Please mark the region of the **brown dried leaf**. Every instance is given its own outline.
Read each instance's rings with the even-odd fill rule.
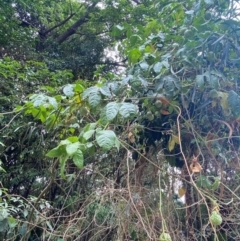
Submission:
[[[182,188],[178,189],[178,194],[180,198],[184,196],[186,193],[186,189]]]
[[[190,165],[190,168],[193,173],[197,173],[201,172],[202,168],[199,162],[198,161],[194,161],[196,162],[192,162]]]
[[[165,110],[161,110],[161,114],[164,115],[169,115],[171,113],[169,111]]]
[[[129,132],[128,135],[128,139],[131,143],[135,143],[136,139],[135,141],[135,137],[133,133],[131,132]]]

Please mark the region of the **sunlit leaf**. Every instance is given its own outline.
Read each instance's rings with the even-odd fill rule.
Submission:
[[[175,141],[174,138],[170,137],[168,144],[168,149],[170,152],[174,149],[175,145]]]
[[[131,115],[136,115],[138,111],[138,110],[137,106],[131,103],[122,103],[120,106],[119,113],[125,118],[131,117],[129,116]]]
[[[70,84],[66,85],[63,89],[63,93],[68,97],[70,97],[74,96],[74,85],[71,85]]]
[[[154,65],[153,69],[155,73],[160,73],[160,72],[162,69],[162,63],[161,62],[158,62]]]
[[[203,175],[200,175],[197,180],[196,183],[197,186],[200,187],[210,189],[211,187],[211,183],[207,177]]]
[[[71,156],[75,153],[76,153],[80,146],[80,143],[78,142],[74,142],[76,143],[71,143],[67,145],[66,146],[66,153],[70,156]]]
[[[61,146],[57,146],[59,147],[54,148],[47,153],[46,156],[49,157],[53,158],[54,157],[59,157],[65,153],[65,148]]]
[[[83,134],[83,138],[86,140],[90,139],[92,137],[95,132],[95,130],[90,130],[88,131]]]
[[[115,144],[115,142],[117,138],[114,132],[110,130],[101,130],[103,131],[98,131],[96,134],[96,140],[99,146],[106,150],[110,150]]]
[[[73,161],[76,166],[81,169],[82,167],[83,169],[84,159],[83,154],[81,150],[77,150],[73,156]]]
[[[107,104],[106,107],[106,116],[108,120],[109,121],[113,120],[115,118],[118,113],[119,107],[119,103],[113,102],[111,102]]]
[[[88,97],[88,101],[90,105],[90,106],[95,107],[99,105],[101,100],[101,94],[99,92],[95,92],[93,93]]]

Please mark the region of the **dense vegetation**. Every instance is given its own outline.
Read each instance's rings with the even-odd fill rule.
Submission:
[[[47,241],[149,240],[189,240],[230,241],[239,239],[240,201],[240,78],[240,37],[239,6],[235,0],[184,0],[180,1],[156,0],[96,0],[92,1],[58,0],[1,0],[0,5],[0,169],[0,240]]]

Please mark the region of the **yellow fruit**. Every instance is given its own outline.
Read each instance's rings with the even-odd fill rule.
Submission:
[[[167,233],[162,233],[159,238],[159,241],[172,241],[171,236]]]
[[[216,211],[212,211],[210,218],[211,223],[215,226],[221,225],[222,221],[222,218],[220,214]]]

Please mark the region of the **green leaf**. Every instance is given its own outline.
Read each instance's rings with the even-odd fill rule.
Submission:
[[[112,96],[111,92],[108,86],[102,86],[99,90],[102,94],[102,95],[110,97]]]
[[[134,49],[130,50],[128,55],[130,63],[134,64],[138,62],[141,57],[142,54],[141,53],[139,49]]]
[[[0,232],[2,232],[7,229],[8,225],[8,219],[6,218],[0,221]]]
[[[88,97],[88,101],[90,105],[90,106],[95,107],[99,105],[101,100],[101,94],[99,92],[95,92],[93,93]]]
[[[95,132],[95,130],[90,130],[88,131],[83,134],[83,138],[86,140],[90,139]]]
[[[59,157],[65,153],[65,148],[62,146],[56,146],[58,147],[54,148],[47,153],[46,156],[51,158],[55,157]]]
[[[100,119],[98,121],[99,124],[104,125],[105,125],[109,122],[107,118],[106,111],[106,107],[104,107],[101,112],[100,117]]]
[[[119,113],[125,118],[131,117],[129,116],[131,115],[136,115],[138,111],[138,110],[137,106],[131,103],[121,103],[120,110],[119,108]]]
[[[75,143],[68,144],[66,147],[66,153],[70,156],[71,156],[75,153],[76,153],[80,146],[80,143],[79,142],[75,142]]]
[[[116,116],[118,112],[119,108],[119,103],[113,102],[111,102],[107,104],[106,109],[106,116],[108,121],[109,121],[113,120]]]
[[[160,73],[162,69],[162,63],[161,62],[157,62],[154,66],[153,69],[155,73]]]
[[[82,97],[84,99],[88,98],[90,95],[95,94],[99,92],[99,88],[95,86],[93,86],[87,89],[83,92]]]
[[[234,116],[239,117],[240,115],[240,97],[235,91],[231,90],[232,91],[229,91],[228,99],[228,103]]]
[[[71,144],[72,142],[70,140],[66,139],[67,140],[62,140],[59,145],[59,146]]]
[[[18,222],[14,217],[8,217],[7,220],[8,218],[8,223],[10,228],[13,228],[17,226]]]
[[[147,62],[145,61],[144,61],[140,63],[139,64],[141,68],[141,69],[146,70],[150,67],[149,66]]]
[[[98,131],[96,134],[96,140],[99,146],[103,148],[105,150],[110,150],[115,144],[117,138],[116,137],[115,133],[113,131],[109,130],[101,130],[103,131]]]
[[[207,177],[203,175],[200,175],[197,180],[196,183],[197,186],[200,187],[210,189],[211,187],[211,183]]]
[[[196,83],[198,88],[202,90],[204,89],[204,75],[197,75],[196,78]]]
[[[48,97],[47,99],[50,104],[51,104],[54,109],[57,109],[58,108],[58,104],[55,98],[51,97]]]
[[[73,161],[76,166],[81,169],[82,168],[83,168],[84,161],[83,154],[81,150],[77,150],[77,151],[73,156]]]
[[[82,93],[85,89],[81,84],[77,83],[74,88],[74,91],[77,92]]]
[[[76,136],[71,136],[66,139],[73,143],[76,142],[78,142],[78,137]]]
[[[70,84],[66,85],[63,89],[63,93],[68,97],[70,97],[74,96],[74,85],[71,85]]]

